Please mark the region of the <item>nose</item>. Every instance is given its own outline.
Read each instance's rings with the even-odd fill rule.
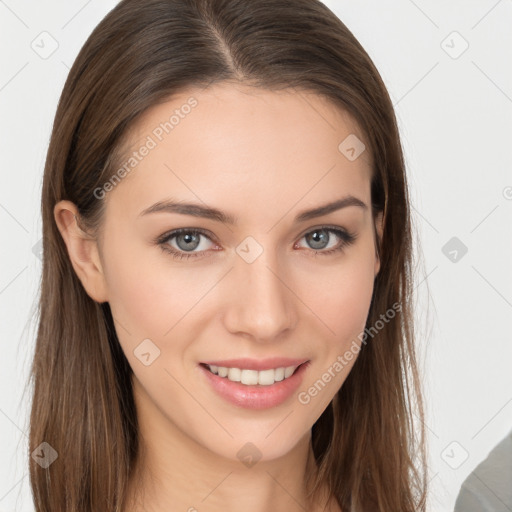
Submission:
[[[230,277],[229,298],[224,318],[225,326],[228,331],[237,335],[244,335],[258,342],[270,342],[281,338],[294,329],[297,322],[297,313],[296,308],[297,300],[289,283],[289,272],[285,272],[272,255],[270,250],[265,250],[255,261],[249,263],[238,257]]]

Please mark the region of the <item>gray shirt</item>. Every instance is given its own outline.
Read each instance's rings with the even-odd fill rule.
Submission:
[[[463,483],[456,501],[454,512],[512,512],[512,430],[491,452],[486,459],[479,464]]]

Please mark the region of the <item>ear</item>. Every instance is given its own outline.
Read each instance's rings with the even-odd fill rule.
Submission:
[[[375,244],[379,243],[380,246],[382,242],[383,232],[383,212],[379,212],[375,218]],[[375,254],[376,256],[374,272],[375,276],[376,277],[380,270],[381,264],[380,258],[377,249],[377,244],[375,247]]]
[[[94,300],[99,303],[108,301],[106,283],[99,255],[98,247],[96,239],[91,236],[80,228],[77,221],[79,215],[77,207],[70,201],[64,200],[57,203],[54,208],[54,217],[59,230],[64,241],[67,247],[68,254],[72,265],[76,273],[88,295]]]

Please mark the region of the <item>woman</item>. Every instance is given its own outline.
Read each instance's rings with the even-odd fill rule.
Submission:
[[[29,448],[46,456],[44,465],[32,457],[30,471],[36,510],[97,511],[223,510],[272,511],[425,511],[426,481],[423,422],[413,425],[413,415],[424,418],[415,353],[411,304],[411,239],[410,210],[402,150],[391,101],[373,62],[343,23],[317,0],[123,0],[103,19],[83,47],[70,72],[57,109],[44,173],[42,203],[44,239],[40,319],[32,375],[34,387]]]

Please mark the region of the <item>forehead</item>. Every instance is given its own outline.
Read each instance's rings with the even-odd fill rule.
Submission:
[[[192,88],[148,109],[130,129],[122,161],[116,169],[124,167],[123,178],[106,199],[114,205],[122,203],[126,214],[133,209],[143,210],[152,201],[162,200],[169,196],[197,200],[221,207],[223,202],[246,210],[249,201],[275,208],[288,208],[300,201],[298,208],[337,198],[350,193],[367,202],[371,172],[371,155],[364,136],[357,124],[349,114],[321,96],[294,89],[271,91],[239,85],[218,84],[204,89]],[[360,156],[355,159],[347,157],[346,148],[355,144]]]

